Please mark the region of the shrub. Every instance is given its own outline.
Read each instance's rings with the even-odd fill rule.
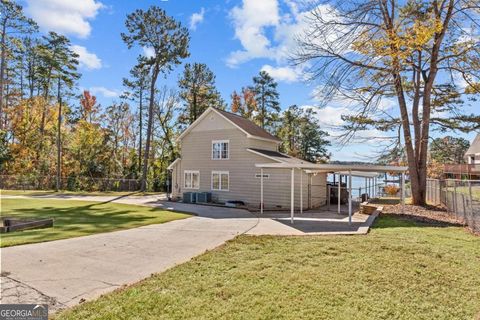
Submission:
[[[398,192],[400,188],[398,186],[394,185],[386,185],[384,189],[386,194],[393,196],[397,195]]]

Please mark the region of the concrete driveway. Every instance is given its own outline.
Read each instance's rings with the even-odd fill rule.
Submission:
[[[124,285],[134,283],[149,276],[153,273],[161,272],[218,246],[240,234],[245,233],[257,225],[259,219],[245,210],[190,205],[180,203],[158,202],[158,198],[142,197],[138,199],[101,199],[97,197],[82,198],[82,200],[111,200],[118,202],[165,207],[174,210],[178,210],[198,214],[191,218],[126,230],[56,241],[10,247],[1,249],[1,303],[49,303],[51,311],[75,305],[85,300],[92,299]]]
[[[35,198],[83,200],[94,201],[106,201],[149,206],[194,213],[193,217],[161,224],[144,226],[139,228],[42,243],[16,246],[1,249],[1,303],[47,303],[52,311],[75,305],[85,300],[92,299],[122,286],[137,282],[155,273],[161,272],[218,246],[240,234],[266,235],[366,234],[376,216],[354,215],[353,225],[349,225],[347,216],[323,210],[308,212],[297,217],[294,225],[290,224],[288,212],[266,213],[260,218],[244,210],[169,202],[156,196],[108,196],[48,195]],[[2,196],[2,198],[16,198],[20,200],[23,196]]]

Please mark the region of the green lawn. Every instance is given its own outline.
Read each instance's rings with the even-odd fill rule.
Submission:
[[[94,301],[85,303],[59,314],[57,319],[473,319],[480,311],[480,238],[472,236],[459,227],[436,227],[386,216],[380,218],[367,236],[269,237],[240,236],[223,246],[167,271],[156,275],[132,286],[108,294]]]
[[[61,191],[57,192],[52,190],[0,190],[0,195],[11,196],[11,195],[34,196],[59,195],[69,195],[92,196],[116,196],[139,195],[157,195],[163,193],[147,192],[137,192],[125,191],[121,192],[113,191],[98,191],[94,192],[80,191]]]
[[[472,185],[471,189],[472,195],[472,199],[478,201],[480,201],[480,186],[478,185]],[[468,187],[464,186],[460,186],[456,188],[456,190],[458,193],[462,193],[467,196],[471,195],[470,194],[470,191]],[[448,187],[448,190],[452,192],[454,192],[455,188],[453,187]]]
[[[54,227],[50,228],[29,230],[2,234],[0,238],[0,246],[4,247],[22,244],[49,241],[93,234],[137,227],[151,224],[162,223],[178,219],[189,217],[187,214],[167,211],[150,207],[123,204],[65,200],[33,199],[2,199],[0,216],[5,217],[32,218],[54,218]]]

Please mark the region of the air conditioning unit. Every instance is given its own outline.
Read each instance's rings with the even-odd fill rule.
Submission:
[[[196,203],[197,197],[197,193],[193,192],[184,192],[183,195],[183,202],[186,203]]]
[[[197,194],[197,199],[196,199],[198,203],[211,203],[212,201],[212,193],[208,192],[200,192],[198,193]]]

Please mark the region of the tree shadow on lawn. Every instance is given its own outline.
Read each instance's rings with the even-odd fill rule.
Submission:
[[[93,234],[98,233],[126,229],[143,226],[153,223],[161,223],[171,220],[175,213],[155,208],[141,207],[140,213],[137,206],[132,206],[131,210],[125,209],[129,205],[117,204],[113,208],[106,205],[107,201],[80,206],[62,207],[49,206],[29,208],[19,208],[13,209],[14,213],[7,215],[18,218],[54,218],[54,227],[50,228],[28,230],[3,234],[2,237],[2,245],[6,243],[7,246],[14,242],[20,244],[25,243],[40,242]],[[157,210],[158,215],[154,214]]]

